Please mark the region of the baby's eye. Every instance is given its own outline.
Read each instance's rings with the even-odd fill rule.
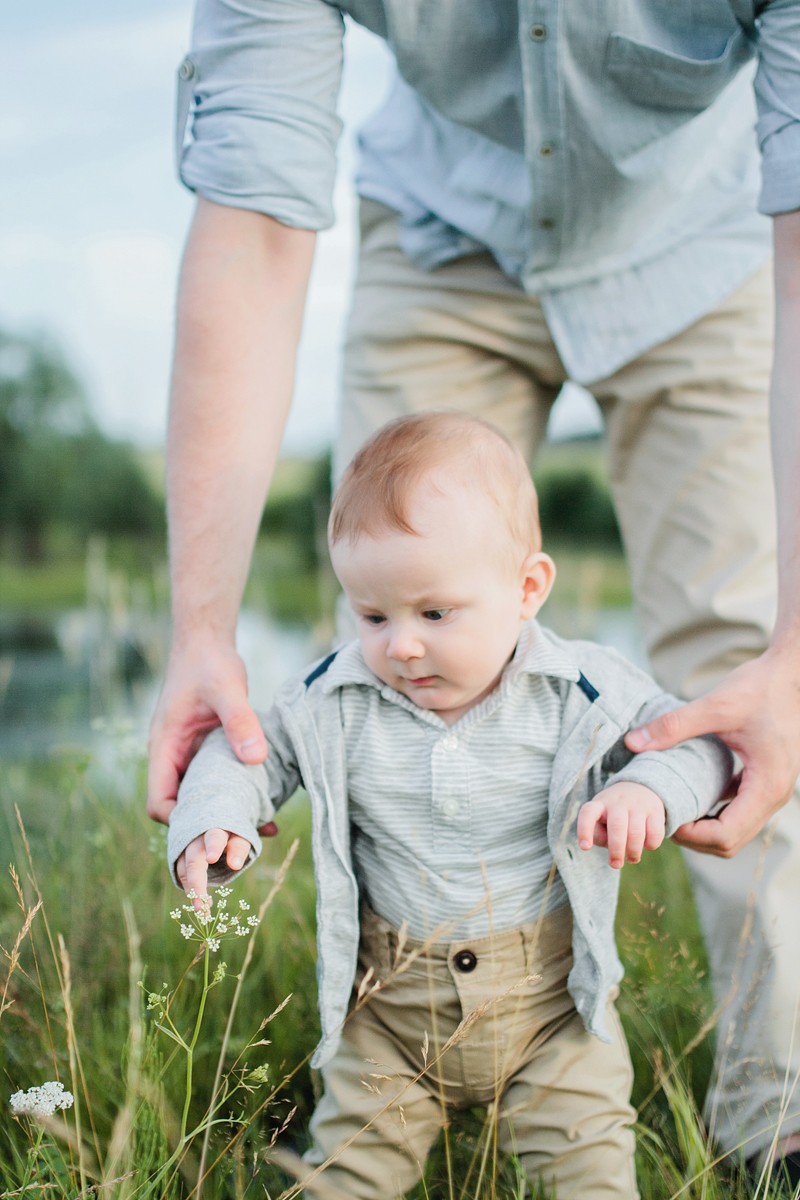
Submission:
[[[424,611],[423,615],[426,620],[433,621],[440,621],[446,617],[450,610],[445,608],[433,609]]]
[[[385,617],[379,614],[362,614],[362,620],[369,625],[374,626],[378,626],[385,622]]]

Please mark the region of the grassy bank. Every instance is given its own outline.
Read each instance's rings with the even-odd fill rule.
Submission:
[[[170,914],[182,902],[164,870],[164,834],[143,815],[142,763],[128,760],[110,780],[83,756],[73,755],[34,765],[10,764],[3,773],[0,818],[0,860],[14,867],[0,882],[0,1071],[7,1096],[48,1080],[59,1080],[76,1096],[71,1110],[47,1119],[33,1168],[30,1153],[38,1128],[26,1118],[0,1120],[0,1194],[69,1197],[100,1194],[116,1197],[280,1197],[292,1182],[273,1161],[275,1144],[301,1153],[314,1094],[306,1059],[316,1040],[312,888],[306,808],[299,797],[282,815],[280,836],[267,843],[261,860],[238,885],[231,903],[244,899],[255,914],[272,888],[276,893],[253,939],[233,938],[211,957],[209,982],[225,960],[225,975],[204,992],[202,946],[184,938]],[[639,1181],[645,1200],[689,1197],[745,1199],[755,1188],[715,1163],[697,1114],[708,1076],[713,1030],[698,1037],[712,1012],[702,951],[680,856],[670,845],[637,868],[626,868],[618,929],[628,970],[620,1004],[636,1067],[636,1102],[641,1106]],[[486,1134],[483,1113],[458,1115],[449,1132],[449,1153],[435,1153],[416,1200],[515,1198],[520,1195],[513,1164],[493,1164],[479,1188],[472,1183]],[[202,1000],[205,1012],[192,1049],[188,1107],[186,1054]],[[296,838],[300,843],[283,881],[280,870]],[[782,1194],[774,1180],[760,1197]],[[235,1001],[235,1018],[226,1034],[226,1020]]]

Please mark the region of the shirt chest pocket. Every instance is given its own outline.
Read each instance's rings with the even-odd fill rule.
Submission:
[[[667,135],[707,109],[735,79],[743,66],[752,57],[749,43],[741,29],[737,28],[716,46],[709,46],[705,56],[698,49],[692,56],[645,43],[616,32],[608,37],[603,71],[616,95],[617,102],[609,116],[606,132],[614,158],[631,156],[652,142]]]

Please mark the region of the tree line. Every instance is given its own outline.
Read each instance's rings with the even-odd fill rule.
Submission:
[[[131,446],[106,438],[91,415],[85,389],[56,345],[43,335],[24,336],[0,330],[0,546],[5,554],[25,562],[38,562],[45,558],[49,536],[56,530],[82,541],[92,533],[151,535],[163,533],[163,503],[148,481]]]
[[[55,531],[82,542],[92,533],[164,536],[163,500],[152,487],[132,446],[106,438],[91,415],[85,389],[56,345],[44,335],[26,336],[0,330],[0,552],[26,562],[40,562],[46,555],[49,536]],[[619,545],[619,533],[605,479],[583,465],[563,466],[536,472],[544,534],[560,541],[610,548]],[[323,455],[305,475],[301,486],[287,494],[274,496],[267,506],[261,531],[290,539],[307,569],[318,565],[325,557],[325,528],[329,498],[330,455]]]

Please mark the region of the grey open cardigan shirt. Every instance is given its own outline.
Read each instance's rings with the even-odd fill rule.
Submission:
[[[706,813],[719,800],[731,778],[732,756],[717,738],[695,738],[668,751],[631,754],[622,742],[626,730],[674,708],[678,702],[614,651],[590,642],[567,642],[535,624],[535,636],[544,638],[568,665],[542,671],[556,679],[563,705],[562,742],[554,760],[549,793],[548,841],[573,913],[573,965],[567,985],[588,1031],[607,1040],[604,1018],[609,993],[623,975],[613,935],[620,872],[609,867],[605,849],[578,850],[575,828],[578,809],[612,780],[628,780],[648,786],[664,800],[668,833]],[[168,858],[174,880],[176,861],[191,840],[212,828],[223,828],[248,840],[254,848],[246,866],[260,854],[259,828],[302,785],[310,796],[317,899],[318,986],[322,1036],[312,1063],[322,1067],[335,1053],[355,978],[359,936],[358,887],[351,862],[345,750],[339,714],[338,688],[328,684],[325,676],[334,654],[316,664],[305,678],[288,683],[262,721],[270,750],[271,790],[264,765],[246,766],[234,756],[221,729],[211,733],[188,768],[169,827]],[[221,884],[234,875],[224,863],[210,867],[209,884]],[[274,796],[276,776],[280,781],[280,795]]]

